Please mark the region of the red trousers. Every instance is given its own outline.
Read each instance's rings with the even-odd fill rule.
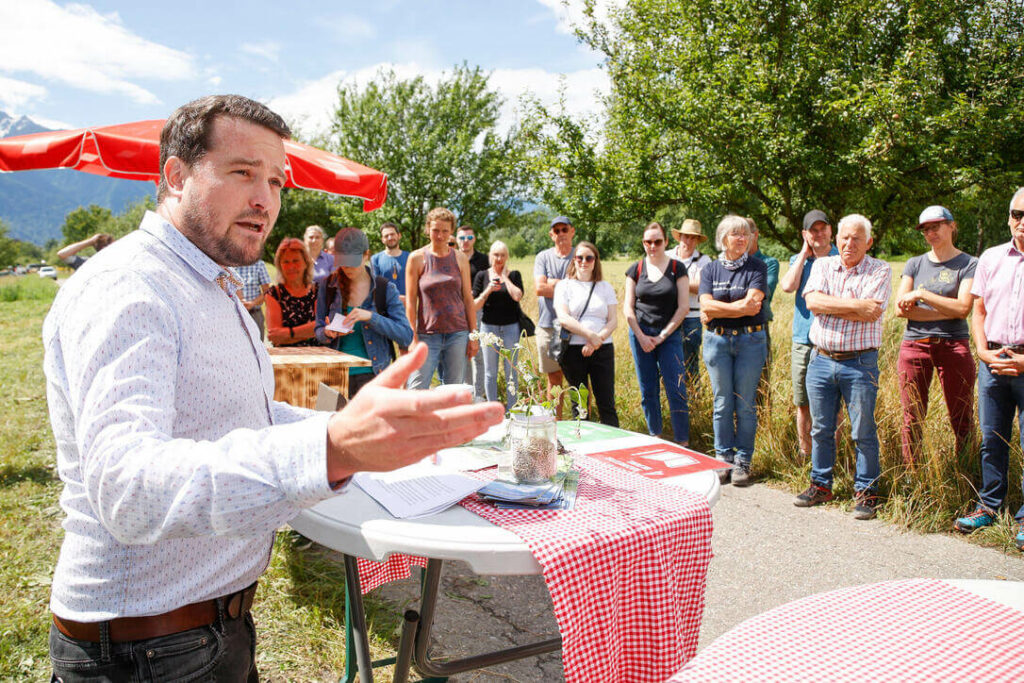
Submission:
[[[934,371],[938,374],[955,438],[958,452],[963,452],[971,436],[974,422],[974,386],[976,375],[975,362],[966,339],[934,340],[929,342],[904,340],[901,345],[898,358],[901,403],[903,410],[903,424],[901,436],[903,462],[909,466],[919,461],[921,438],[921,425],[927,413],[929,389]]]

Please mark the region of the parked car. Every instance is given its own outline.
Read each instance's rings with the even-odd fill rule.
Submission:
[[[51,266],[42,266],[38,271],[38,275],[41,277],[48,277],[57,280],[57,272],[55,267]]]

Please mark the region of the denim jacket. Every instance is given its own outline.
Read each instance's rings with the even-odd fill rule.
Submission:
[[[360,307],[371,311],[371,319],[363,325],[363,335],[367,356],[371,361],[374,374],[378,374],[388,366],[391,361],[387,341],[391,340],[402,346],[407,346],[412,343],[413,333],[395,285],[388,282],[386,292],[387,316],[379,315],[374,304],[375,278],[371,278],[369,292]],[[316,311],[315,337],[322,344],[336,349],[340,348],[340,338],[330,339],[325,334],[326,319],[341,315],[342,305],[340,290],[328,307],[327,298],[327,282],[329,278],[323,278],[318,283]]]

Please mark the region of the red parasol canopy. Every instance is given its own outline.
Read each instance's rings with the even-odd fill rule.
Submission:
[[[165,120],[149,120],[108,126],[49,132],[0,139],[0,172],[62,168],[69,168],[110,177],[159,182],[159,138]],[[384,205],[387,194],[387,175],[381,172],[305,144],[287,140],[284,144],[288,162],[286,186],[319,191],[364,199],[364,211],[372,211]]]

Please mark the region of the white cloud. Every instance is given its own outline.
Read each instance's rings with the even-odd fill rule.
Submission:
[[[547,107],[556,107],[560,99],[560,87],[564,82],[564,102],[567,111],[576,117],[595,115],[603,110],[600,99],[609,89],[607,74],[597,67],[562,75],[537,68],[526,69],[499,69],[492,72],[489,81],[490,87],[498,91],[505,100],[500,115],[498,128],[502,131],[508,130],[518,119],[517,109],[520,97],[529,93]],[[444,74],[445,70],[421,67],[415,63],[382,63],[352,72],[340,70],[328,74],[315,81],[307,82],[294,92],[270,99],[267,105],[287,119],[303,135],[309,136],[327,132],[336,101],[338,83],[355,84],[358,88],[375,77],[381,69],[392,68],[401,80],[421,76],[429,83],[437,83]]]
[[[145,39],[129,31],[116,13],[103,15],[87,5],[71,4],[61,7],[49,0],[19,0],[15,2],[0,2],[0,70],[10,73],[27,72],[46,79],[62,82],[84,90],[105,93],[120,93],[139,103],[148,104],[160,102],[155,94],[133,81],[139,79],[184,80],[195,78],[196,70],[193,58],[185,53]]]
[[[589,21],[584,12],[584,2],[580,0],[537,0],[555,14],[558,24],[557,30],[562,33],[573,34],[575,28],[584,26]],[[602,24],[607,24],[612,12],[625,6],[627,0],[596,0],[594,14],[596,19]]]
[[[246,53],[263,58],[274,63],[278,63],[280,54],[282,48],[281,44],[273,41],[267,41],[263,42],[242,44],[241,50]]]
[[[47,93],[46,88],[35,84],[0,76],[0,107],[9,111],[17,108],[32,100],[42,99]]]
[[[61,120],[30,114],[29,118],[40,125],[52,130],[61,130],[79,128],[83,126],[66,122]]]

